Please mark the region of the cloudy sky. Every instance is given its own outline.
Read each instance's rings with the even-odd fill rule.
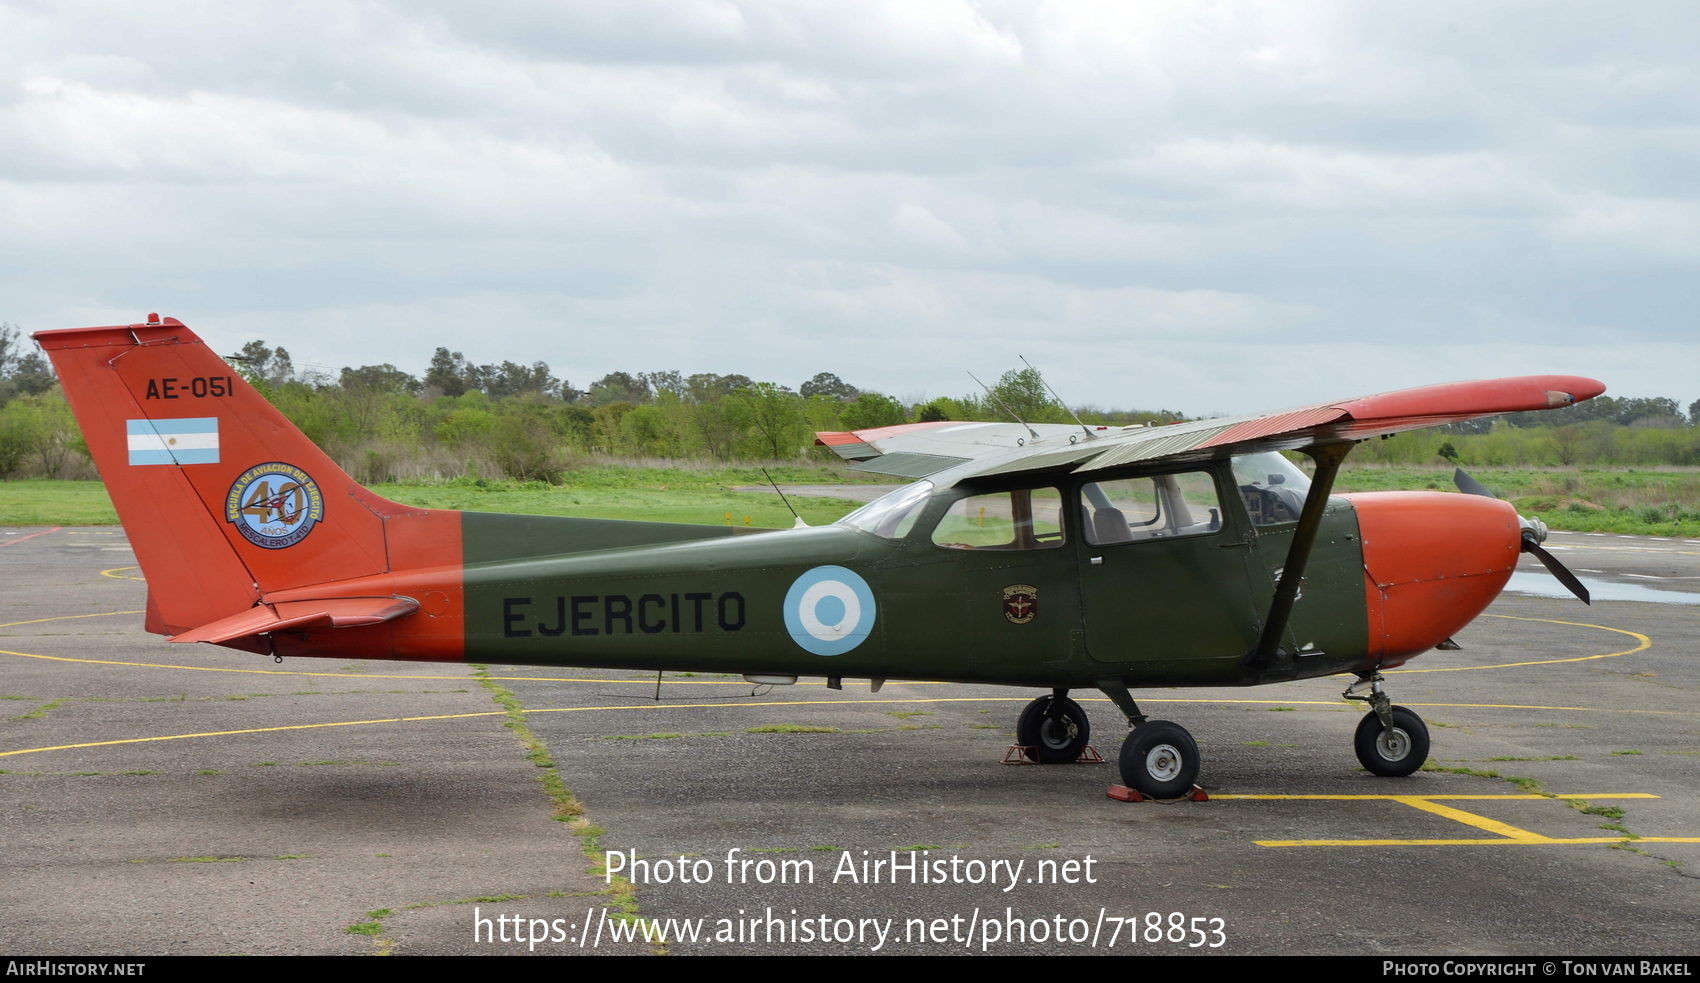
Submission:
[[[105,2],[0,0],[0,318],[30,331],[177,315],[224,352],[259,337],[325,369],[389,361],[417,373],[439,344],[479,362],[542,360],[579,386],[613,369],[736,372],[793,386],[821,370],[904,398],[961,394],[1029,356],[1071,403],[1234,413],[1451,379],[1551,371],[1598,376],[1617,394],[1700,398],[1700,3],[1668,2],[1180,3],[894,0],[735,2],[728,0]]]

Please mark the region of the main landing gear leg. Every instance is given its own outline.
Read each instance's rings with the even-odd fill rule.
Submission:
[[[1119,763],[1123,783],[1147,797],[1165,799],[1177,798],[1188,794],[1195,784],[1201,761],[1196,743],[1186,729],[1173,722],[1149,719],[1141,712],[1125,686],[1119,680],[1099,681],[1098,686],[1127,716],[1131,730],[1122,746]]]
[[[1428,731],[1420,716],[1407,708],[1394,706],[1382,687],[1384,678],[1378,671],[1358,672],[1358,680],[1343,691],[1342,698],[1369,703],[1371,710],[1361,720],[1354,737],[1354,748],[1361,765],[1374,774],[1387,777],[1405,777],[1417,771],[1427,759],[1430,747]]]
[[[1067,696],[1068,689],[1056,688],[1051,696],[1037,698],[1028,704],[1018,718],[1017,741],[1028,759],[1043,764],[1075,762],[1087,746],[1090,738],[1090,723],[1084,710]]]

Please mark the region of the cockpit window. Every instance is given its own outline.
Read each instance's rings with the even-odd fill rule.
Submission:
[[[918,481],[883,496],[844,517],[840,522],[888,539],[900,539],[908,534],[933,491],[933,483],[926,481]]]
[[[1059,548],[1065,541],[1061,510],[1062,497],[1056,488],[1029,488],[970,496],[954,502],[932,531],[932,541],[938,546],[955,549],[1007,550]]]
[[[1281,454],[1274,452],[1237,456],[1232,459],[1235,480],[1254,526],[1264,526],[1298,521],[1312,482],[1304,472]]]

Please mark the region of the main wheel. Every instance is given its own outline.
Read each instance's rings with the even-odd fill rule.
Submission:
[[[1090,728],[1088,717],[1078,703],[1066,697],[1045,696],[1035,699],[1026,706],[1018,718],[1016,741],[1027,749],[1025,753],[1029,759],[1044,764],[1073,762],[1089,742]],[[1052,702],[1060,699],[1056,714],[1052,714]]]
[[[1405,707],[1391,707],[1392,728],[1383,728],[1378,714],[1371,712],[1365,715],[1356,730],[1354,741],[1355,752],[1361,764],[1373,774],[1388,777],[1404,777],[1416,772],[1427,759],[1431,741],[1426,726],[1416,713]]]
[[[1179,725],[1168,721],[1147,721],[1134,729],[1124,741],[1120,754],[1119,764],[1123,783],[1152,798],[1177,798],[1187,793],[1195,783],[1200,767],[1200,756],[1195,742],[1187,730]]]

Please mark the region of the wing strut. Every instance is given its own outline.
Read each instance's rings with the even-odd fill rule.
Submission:
[[[1316,464],[1316,470],[1275,591],[1258,645],[1248,661],[1248,668],[1260,671],[1266,669],[1273,663],[1286,630],[1304,573],[1314,545],[1339,467],[1354,444],[1350,441],[1319,445],[1308,449]]]

